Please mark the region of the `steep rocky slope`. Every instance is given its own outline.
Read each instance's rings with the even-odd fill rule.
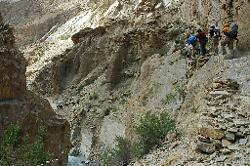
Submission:
[[[46,36],[54,31],[63,23],[72,17],[79,12],[80,8],[80,2],[77,0],[73,0],[69,1],[65,0],[41,1],[36,0],[32,1],[26,0],[21,0],[19,1],[8,1],[0,2],[0,10],[2,13],[5,22],[9,24],[14,27],[14,31],[16,38],[17,44],[22,46],[23,45],[32,43],[38,40],[45,40]]]
[[[240,0],[236,1],[232,0],[210,1],[200,0],[198,1],[185,1],[182,7],[181,6],[182,10],[183,18],[185,19],[189,22],[194,22],[205,28],[210,24],[215,24],[217,21],[221,28],[225,22],[236,21],[238,24],[240,28],[239,33],[239,37],[238,37],[240,40],[239,49],[248,50],[249,50],[250,35],[249,22],[248,18],[250,14],[249,7],[250,9],[250,4],[248,0]]]
[[[246,110],[249,110],[249,77],[248,73],[249,69],[249,61],[247,57],[226,61],[221,56],[211,57],[209,61],[190,79],[187,85],[187,95],[178,115],[178,121],[183,133],[185,136],[180,140],[175,140],[167,141],[165,145],[147,156],[146,158],[130,165],[217,165],[249,165],[249,112]]]
[[[206,57],[201,57],[196,60],[189,59],[183,42],[188,34],[193,32],[199,27],[207,28],[211,24],[218,22],[220,26],[226,21],[236,20],[239,24],[240,42],[238,46],[239,51],[249,50],[249,20],[243,19],[249,15],[249,2],[242,0],[236,2],[230,1],[178,1],[158,0],[126,1],[104,0],[99,2],[89,1],[82,5],[79,13],[57,28],[53,29],[39,42],[29,45],[24,50],[25,56],[28,61],[28,87],[37,93],[47,96],[58,113],[64,116],[70,121],[72,130],[72,142],[74,146],[70,155],[76,156],[80,154],[91,160],[95,160],[105,147],[114,147],[116,136],[121,136],[131,139],[135,139],[134,127],[140,119],[149,109],[156,113],[167,112],[177,121],[177,125],[182,134],[180,139],[173,137],[167,138],[163,146],[147,155],[142,159],[131,163],[131,165],[243,165],[249,164],[249,146],[250,140],[249,111],[249,52],[240,52],[235,60],[225,60],[223,56],[211,53]],[[176,98],[172,102],[167,101],[167,95],[175,94]]]
[[[28,134],[32,142],[37,136],[39,128],[43,127],[47,129],[44,140],[45,151],[51,154],[51,160],[58,159],[51,165],[66,165],[68,156],[69,149],[71,146],[69,138],[70,134],[69,126],[68,122],[55,114],[50,105],[49,102],[26,90],[26,79],[25,75],[26,67],[26,62],[21,52],[16,49],[14,42],[14,38],[12,30],[9,26],[3,24],[1,14],[0,17],[0,58],[1,66],[0,71],[1,75],[0,84],[0,123],[1,121],[0,133],[1,139],[5,130],[11,125],[15,124],[19,125],[21,129],[18,140],[21,145]],[[12,155],[17,160],[19,156]],[[9,139],[14,139],[10,137]]]

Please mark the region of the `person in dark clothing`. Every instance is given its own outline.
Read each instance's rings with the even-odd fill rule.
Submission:
[[[226,54],[226,50],[225,47],[226,46],[228,46],[229,52],[227,54],[231,54],[229,53],[232,52],[234,48],[234,42],[236,39],[236,46],[238,42],[237,34],[238,36],[238,25],[236,23],[232,23],[231,28],[230,30],[230,25],[229,23],[225,23],[223,30],[224,37],[221,43],[222,50],[222,54]]]
[[[218,45],[219,47],[219,42],[221,38],[220,30],[217,23],[216,22],[216,26],[214,25],[210,26],[209,33],[209,35],[211,43],[211,51],[214,53],[218,54],[219,49]]]
[[[198,32],[197,36],[200,46],[200,50],[203,56],[204,55],[205,55],[207,51],[206,49],[207,39],[205,32],[203,32],[200,28],[198,31],[197,29],[197,34]]]

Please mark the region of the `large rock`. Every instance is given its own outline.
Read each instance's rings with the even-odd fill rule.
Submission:
[[[6,101],[0,101],[0,120],[1,124],[0,131],[0,135],[2,135],[6,128],[12,124],[18,124],[21,128],[20,137],[22,141],[22,136],[29,135],[32,141],[34,141],[36,137],[38,131],[40,127],[45,127],[47,131],[44,139],[45,149],[47,153],[52,154],[51,159],[59,159],[57,165],[66,165],[68,153],[71,146],[70,141],[70,132],[69,125],[67,121],[57,116],[50,106],[48,101],[41,98],[35,95],[30,92],[26,92],[18,99]]]
[[[4,25],[2,22],[2,18],[0,15],[0,65],[1,63],[0,70],[0,100],[7,99],[12,99],[17,97],[23,93],[25,91],[26,87],[25,73],[26,69],[26,65],[24,57],[21,54],[18,50],[14,48],[14,38],[12,30],[8,25]]]
[[[222,131],[214,129],[204,128],[200,128],[199,130],[199,134],[206,138],[211,138],[217,140],[219,140],[223,138],[224,134]]]
[[[206,143],[200,142],[197,144],[196,150],[203,153],[210,154],[214,153],[216,149],[215,145],[213,144]]]
[[[81,42],[81,38],[82,38],[86,37],[85,38],[89,36],[97,36],[101,35],[100,36],[104,34],[105,32],[106,34],[106,31],[104,27],[98,27],[94,29],[90,28],[86,28],[82,30],[81,30],[72,36],[71,38],[74,44],[77,44]]]
[[[41,127],[45,127],[47,131],[44,138],[44,142],[45,150],[51,155],[51,159],[58,159],[57,163],[52,165],[67,165],[67,158],[70,146],[70,132],[69,125],[67,121],[58,117],[51,107],[48,101],[41,98],[37,96],[26,90],[26,80],[25,76],[26,64],[24,59],[21,53],[15,48],[14,37],[11,29],[8,25],[4,25],[0,16],[0,60],[1,64],[0,71],[0,137],[8,127],[13,124],[18,124],[21,128],[18,140],[20,145],[27,134],[31,138],[31,142],[35,140],[37,136],[38,132]]]

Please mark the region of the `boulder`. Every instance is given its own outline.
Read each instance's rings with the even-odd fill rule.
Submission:
[[[227,147],[232,144],[231,142],[225,139],[222,140],[222,145],[223,147]]]
[[[229,140],[230,141],[235,141],[235,134],[230,132],[225,132],[225,139]]]
[[[101,27],[94,28],[96,29],[88,28],[90,27],[81,30],[72,36],[71,39],[72,40],[74,44],[76,44],[80,43],[82,38],[90,37],[93,36],[91,37],[97,36],[101,36],[106,33],[106,29],[105,28],[100,26]]]
[[[13,99],[21,95],[26,89],[26,81],[25,77],[26,65],[25,59],[17,49],[15,49],[15,44],[14,46],[15,41],[13,33],[13,30],[7,25],[3,24],[2,20],[0,15],[0,65],[0,100]]]
[[[20,134],[19,142],[21,145],[25,135],[29,135],[31,142],[35,141],[39,130],[42,127],[46,129],[44,140],[45,150],[48,154],[52,154],[51,159],[58,159],[57,164],[66,165],[67,163],[68,153],[71,147],[70,138],[70,132],[69,123],[64,119],[58,116],[52,109],[48,101],[39,97],[35,95],[30,92],[25,92],[22,97],[13,101],[4,102],[4,101],[0,102],[0,120],[1,124],[0,131],[0,135],[4,134],[3,133],[10,125],[15,124],[19,125],[21,129]]]
[[[223,138],[224,137],[224,133],[220,130],[216,129],[204,128],[200,128],[198,132],[200,135],[206,138],[211,138],[217,140],[219,140]]]
[[[214,153],[216,150],[216,148],[214,144],[200,142],[197,144],[196,150],[203,153],[210,154]]]

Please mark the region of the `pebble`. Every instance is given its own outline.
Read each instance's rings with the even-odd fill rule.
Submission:
[[[214,144],[216,148],[216,149],[220,149],[222,146],[222,145],[221,141],[218,140],[214,140]]]
[[[211,94],[209,95],[222,95],[229,96],[231,94],[226,91],[213,91],[209,93]]]
[[[240,145],[246,145],[248,141],[248,139],[240,139],[239,142]]]
[[[223,155],[223,156],[218,157],[216,160],[218,162],[224,162],[227,158],[227,157]]]
[[[235,134],[230,132],[225,132],[225,138],[230,141],[235,141]]]
[[[228,148],[229,150],[233,150],[234,151],[240,149],[235,145],[229,145]]]
[[[220,152],[225,155],[232,153],[230,152],[232,151],[226,148],[223,149],[221,149]]]
[[[222,145],[223,147],[227,147],[232,144],[231,142],[225,139],[222,140]]]
[[[238,132],[234,134],[238,137],[244,137],[244,134],[242,132]]]
[[[216,149],[215,146],[215,145],[207,143],[199,142],[197,145],[196,149],[201,152],[203,153],[210,154],[214,153]]]
[[[237,133],[238,129],[234,128],[230,128],[226,131],[233,133]]]
[[[249,122],[242,120],[236,120],[235,123],[237,126],[241,126],[248,125],[250,122]]]

